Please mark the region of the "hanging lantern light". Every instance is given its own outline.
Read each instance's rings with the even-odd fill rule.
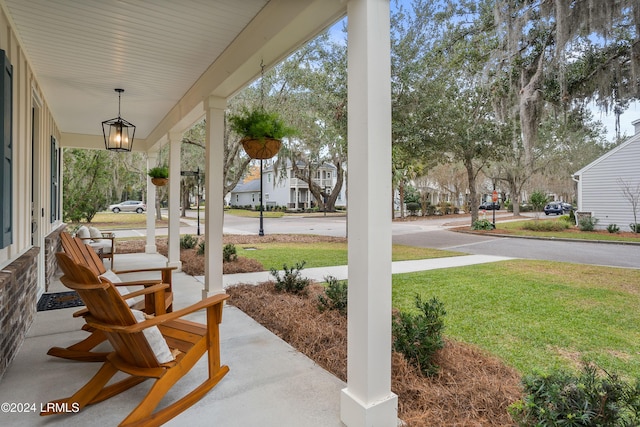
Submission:
[[[115,91],[118,92],[118,117],[113,119],[107,120],[102,122],[103,133],[106,149],[108,150],[120,152],[131,152],[135,133],[136,126],[120,117],[120,106],[121,94],[125,89],[116,88]]]

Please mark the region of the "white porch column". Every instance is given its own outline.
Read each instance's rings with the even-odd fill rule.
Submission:
[[[181,155],[180,151],[182,132],[170,132],[168,136],[170,145],[169,154],[169,188],[168,201],[169,199],[168,214],[169,225],[168,230],[168,259],[167,266],[172,267],[177,267],[180,271],[181,267],[179,238],[180,240],[180,181],[181,177],[180,173]]]
[[[151,177],[147,175],[147,198],[146,202],[147,206],[146,221],[146,238],[145,253],[157,253],[157,248],[155,238],[155,222],[156,212],[155,208],[156,202],[156,186],[151,183]],[[158,152],[154,152],[152,153],[147,153],[147,171],[157,165]]]
[[[349,159],[348,248],[349,284],[347,388],[343,389],[341,397],[341,419],[348,426],[397,426],[397,396],[391,392],[391,220],[388,210],[388,204],[391,197],[391,113],[390,64],[390,19],[389,0],[348,0],[348,143]]]
[[[224,204],[223,198],[224,190],[223,174],[224,144],[224,116],[226,105],[226,99],[212,96],[205,101],[206,117],[206,158],[205,183],[206,199],[205,222],[205,283],[203,293],[203,298],[207,297],[210,293],[215,294],[224,292],[222,287],[223,271],[223,238]]]

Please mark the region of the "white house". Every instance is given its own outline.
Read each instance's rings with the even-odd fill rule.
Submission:
[[[288,209],[309,209],[317,205],[307,183],[301,179],[296,177],[291,162],[287,161],[283,169],[277,170],[271,161],[264,165],[262,175],[263,180],[264,206],[284,206]],[[260,190],[260,180],[256,179],[251,181],[240,183],[231,191],[230,206],[255,206],[259,204]],[[315,172],[314,182],[326,190],[333,189],[337,181],[337,170],[335,166],[324,162]],[[336,201],[336,207],[346,207],[346,179]],[[303,171],[306,167],[306,163],[298,162],[297,167]]]
[[[597,228],[604,229],[610,224],[616,224],[622,231],[630,231],[629,224],[634,222],[633,208],[631,202],[623,193],[623,187],[627,187],[635,194],[636,200],[640,195],[640,132],[640,119],[633,122],[635,129],[635,134],[624,142],[583,168],[573,174],[573,179],[577,182],[578,212],[585,212],[598,219]],[[640,218],[640,205],[636,213]]]

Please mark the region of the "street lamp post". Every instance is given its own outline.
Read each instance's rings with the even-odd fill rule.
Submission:
[[[260,186],[259,213],[259,236],[264,236],[263,219],[263,161],[264,160],[260,159]]]

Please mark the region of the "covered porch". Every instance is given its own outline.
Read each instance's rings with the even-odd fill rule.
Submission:
[[[319,427],[340,426],[340,391],[345,384],[234,307],[227,305],[224,310],[221,328],[221,360],[231,368],[230,374],[198,403],[166,424],[170,426],[284,426],[296,427],[304,425]],[[12,413],[1,413],[3,424],[17,427],[52,426],[116,426],[135,407],[150,385],[145,383],[106,401],[89,407],[77,414],[64,414],[46,417],[39,416],[40,406],[52,399],[71,395],[95,373],[102,363],[83,363],[47,356],[46,352],[51,346],[70,345],[88,335],[80,330],[83,320],[71,317],[78,307],[39,312],[19,353],[0,383],[0,402],[29,403],[36,406],[36,412],[30,409]],[[201,297],[202,283],[184,273],[174,273],[175,306],[185,307],[198,301]],[[167,258],[157,254],[128,254],[116,256],[123,269],[134,268],[138,265],[163,266]],[[198,384],[206,373],[206,360],[201,360],[170,395],[178,398]],[[67,290],[59,281],[54,280],[54,292]],[[189,320],[204,322],[204,312],[199,312]],[[224,278],[229,281],[235,280],[229,275]]]
[[[10,267],[30,251],[37,251],[34,291],[18,290],[15,296],[6,293],[2,308],[21,321],[9,343],[6,372],[0,380],[0,390],[17,402],[19,389],[29,384],[44,392],[48,375],[71,379],[62,368],[78,373],[96,367],[63,362],[56,370],[44,352],[42,325],[51,333],[80,330],[63,319],[42,322],[32,303],[43,291],[51,254],[57,250],[50,237],[64,227],[60,213],[62,205],[60,147],[105,149],[100,123],[116,114],[118,88],[122,88],[122,117],[137,125],[132,149],[147,153],[149,169],[156,165],[159,148],[169,144],[169,216],[169,253],[165,265],[180,267],[179,222],[180,145],[183,133],[202,118],[206,118],[206,228],[205,283],[184,292],[184,298],[202,298],[222,291],[223,147],[226,100],[259,77],[262,63],[268,69],[342,17],[348,16],[349,74],[349,202],[349,336],[348,385],[335,388],[333,412],[325,414],[330,426],[342,422],[349,426],[396,426],[397,398],[391,391],[391,223],[386,206],[391,195],[391,133],[389,0],[218,0],[210,2],[161,2],[0,0],[2,11],[0,46],[9,61],[12,79],[11,137],[4,140],[5,160],[3,170],[11,179],[2,186],[4,235],[0,243],[0,268]],[[149,177],[146,255],[156,255],[154,221],[155,191]],[[91,408],[94,421],[113,411],[113,399]],[[223,328],[223,358],[226,340],[240,340],[245,332]],[[238,376],[239,383],[254,381],[249,370],[237,369],[227,376]],[[199,420],[200,402],[185,414]],[[220,385],[209,395],[224,399],[226,391]],[[219,425],[252,425],[225,418]],[[25,350],[32,366],[21,371]],[[267,391],[277,379],[272,378],[259,386]],[[269,414],[272,408],[268,405],[255,409]],[[180,304],[180,288],[176,287],[176,304]],[[11,305],[14,300],[22,301],[23,306]],[[69,419],[80,419],[88,415],[81,414]],[[247,366],[260,362],[251,359]]]

